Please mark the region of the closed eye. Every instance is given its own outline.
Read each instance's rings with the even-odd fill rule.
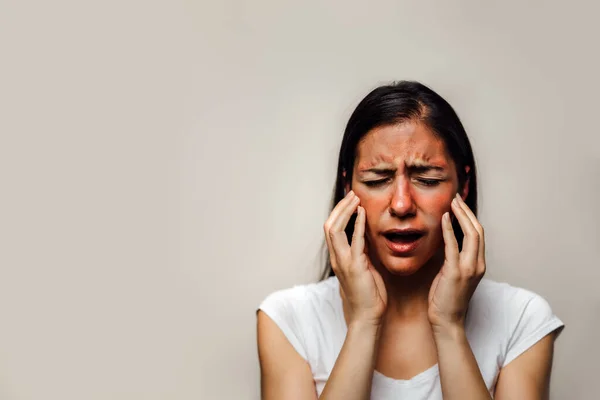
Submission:
[[[439,184],[443,180],[433,179],[417,178],[416,180],[420,183],[421,183],[427,186],[435,186]]]
[[[390,180],[392,178],[386,178],[384,179],[372,181],[368,181],[362,182],[366,185],[370,187],[373,187],[378,186]]]
[[[416,178],[416,181],[426,186],[435,186],[440,184],[443,180],[437,179]],[[368,181],[362,182],[369,187],[375,187],[383,184],[389,181],[392,178],[386,178],[384,179],[372,181]]]

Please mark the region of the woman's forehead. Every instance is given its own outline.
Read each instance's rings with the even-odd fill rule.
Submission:
[[[371,130],[359,143],[357,149],[357,163],[359,168],[369,168],[382,163],[387,163],[391,164],[400,163],[412,164],[417,162],[446,163],[450,161],[443,141],[432,133],[424,124],[410,121],[401,124],[378,127]]]

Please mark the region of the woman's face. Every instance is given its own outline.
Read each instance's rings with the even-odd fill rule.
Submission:
[[[414,120],[400,124],[379,127],[372,130],[359,142],[353,172],[351,189],[355,192],[366,212],[366,232],[370,255],[375,256],[394,275],[409,275],[415,272],[434,256],[443,244],[441,222],[443,214],[450,209],[451,202],[458,190],[458,181],[455,164],[446,151],[444,143],[433,135],[426,125]],[[461,195],[466,198],[468,181]],[[394,234],[390,230],[405,231]]]

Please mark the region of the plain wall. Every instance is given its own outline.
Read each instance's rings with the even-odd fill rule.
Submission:
[[[376,85],[399,79],[421,80],[447,98],[459,113],[471,138],[480,172],[480,219],[487,232],[488,276],[543,294],[567,326],[557,343],[552,383],[553,399],[590,399],[596,397],[600,311],[599,268],[600,141],[597,129],[599,77],[597,6],[585,1],[427,1],[154,1],[0,1],[0,399],[12,400],[259,399],[259,375],[255,331],[255,308],[273,290],[316,280],[320,272],[319,257],[343,128],[356,103]]]

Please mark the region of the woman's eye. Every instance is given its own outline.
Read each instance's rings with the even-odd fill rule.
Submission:
[[[442,180],[436,179],[416,178],[416,181],[426,186],[435,186],[439,184]],[[364,182],[364,184],[370,187],[376,187],[388,182],[391,178],[386,178],[384,179],[372,181],[368,181]]]
[[[427,186],[433,186],[438,185],[441,181],[442,180],[433,179],[417,178],[417,181]]]
[[[373,187],[378,186],[388,181],[389,179],[390,178],[385,178],[385,179],[373,181],[368,181],[364,182],[364,184],[370,187]]]

